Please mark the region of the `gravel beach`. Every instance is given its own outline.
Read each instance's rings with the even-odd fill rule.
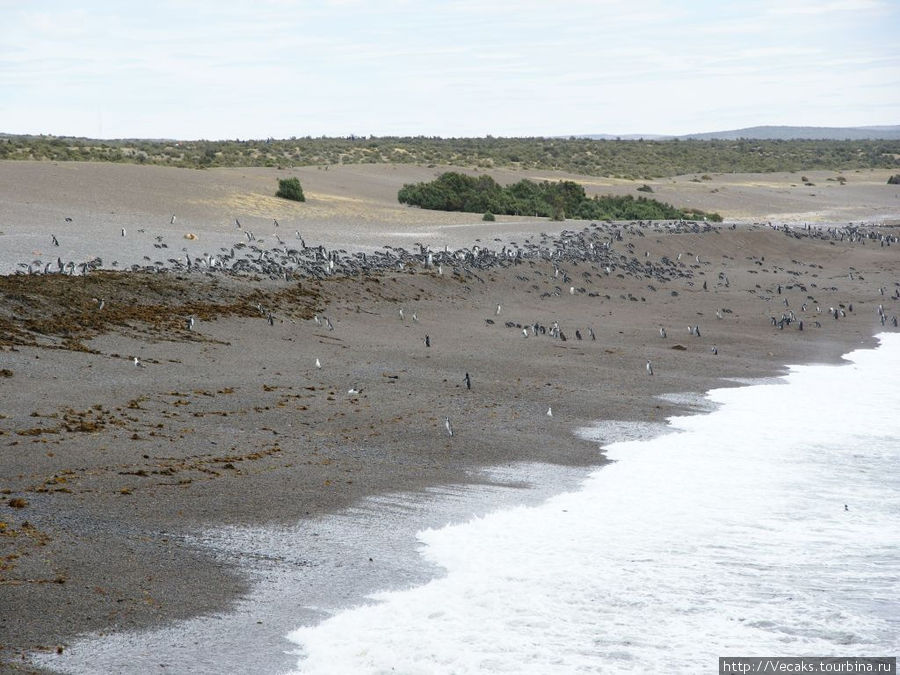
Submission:
[[[783,372],[787,364],[835,361],[852,348],[868,345],[900,312],[899,186],[885,185],[888,172],[850,172],[844,185],[827,181],[833,172],[808,173],[813,190],[790,174],[713,176],[701,185],[687,177],[653,184],[660,200],[723,213],[725,224],[555,222],[512,217],[485,224],[474,214],[429,212],[398,205],[395,192],[403,183],[428,179],[441,169],[403,166],[193,170],[124,165],[0,162],[0,377],[0,663],[5,670],[40,671],[29,655],[63,653],[77,637],[156,628],[182,619],[227,612],[252,591],[253,555],[217,557],[195,542],[198,533],[233,527],[287,528],[350,509],[365,500],[449,485],[491,485],[481,469],[529,462],[576,468],[603,464],[600,448],[573,433],[597,420],[660,422],[684,409],[670,393],[697,392]],[[498,180],[574,178],[594,193],[632,193],[636,184],[587,177],[495,172]],[[316,597],[317,606],[348,604],[372,589],[348,580]],[[297,205],[273,197],[276,177],[299,176],[309,202]],[[239,258],[247,270],[229,272]]]

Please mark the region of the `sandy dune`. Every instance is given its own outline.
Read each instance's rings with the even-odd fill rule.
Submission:
[[[6,162],[0,164],[0,273],[12,273],[20,263],[62,259],[79,262],[100,256],[106,266],[125,267],[176,257],[185,251],[195,258],[244,240],[235,223],[275,245],[274,233],[289,241],[298,229],[307,242],[331,247],[380,248],[386,244],[408,246],[421,242],[434,247],[459,247],[480,239],[513,240],[554,228],[545,220],[501,216],[495,224],[482,223],[479,214],[434,212],[403,206],[395,198],[404,183],[430,180],[446,168],[396,165],[353,165],[282,170],[261,168],[196,170],[149,166],[84,163]],[[652,197],[678,205],[721,213],[727,219],[797,223],[900,222],[900,187],[887,185],[888,171],[848,172],[845,186],[833,180],[840,173],[819,171],[800,174],[715,174],[706,180],[694,175],[647,182],[654,190]],[[590,194],[643,195],[635,190],[643,183],[548,172],[517,172],[498,170],[490,173],[503,184],[526,177],[537,180],[571,179],[584,184]],[[308,200],[303,204],[274,198],[278,177],[299,176]],[[168,250],[151,250],[157,236],[163,236]],[[816,186],[807,188],[800,180],[804,175]],[[56,235],[61,246],[53,247],[50,235]]]

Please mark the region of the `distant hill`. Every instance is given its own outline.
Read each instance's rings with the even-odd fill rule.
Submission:
[[[690,134],[678,136],[670,136],[655,134],[626,134],[622,135],[604,134],[588,134],[576,136],[580,138],[598,140],[671,140],[676,138],[682,140],[727,140],[746,139],[769,140],[900,140],[900,125],[887,126],[833,127],[777,126],[760,126],[731,130]]]
[[[864,140],[869,139],[896,140],[900,139],[900,124],[891,126],[835,127],[777,126],[759,126],[727,131],[701,133],[678,136],[682,139],[689,139],[710,140],[714,139],[731,140],[743,138],[748,139],[787,140],[803,139],[814,140]]]

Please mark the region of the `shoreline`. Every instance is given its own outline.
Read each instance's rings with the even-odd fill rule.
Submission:
[[[581,490],[586,479],[615,460],[607,459],[605,446],[627,441],[647,441],[672,432],[670,418],[709,414],[719,406],[707,400],[711,390],[760,385],[787,377],[795,365],[849,366],[843,357],[859,349],[878,349],[877,333],[872,344],[857,345],[831,362],[785,364],[776,372],[737,381],[724,377],[717,386],[702,392],[669,392],[654,397],[678,406],[663,422],[599,420],[584,427],[570,429],[567,438],[576,438],[596,446],[596,462],[575,466],[518,463],[469,469],[471,481],[367,497],[344,509],[305,518],[293,525],[268,527],[263,524],[230,526],[186,536],[184,543],[232,566],[249,585],[249,591],[231,603],[224,611],[129,632],[79,638],[60,655],[33,654],[34,663],[53,672],[84,672],[89,669],[140,671],[161,666],[178,668],[181,663],[206,664],[211,672],[222,667],[247,673],[294,672],[303,649],[286,638],[299,628],[313,626],[340,611],[375,603],[380,594],[412,589],[444,576],[445,571],[421,555],[420,531],[458,525],[506,509],[535,506],[561,494]],[[341,590],[339,594],[311,590],[328,583]],[[302,598],[306,605],[299,607],[293,603]]]
[[[576,492],[557,495],[536,508],[514,509],[440,531],[422,532],[423,558],[447,567],[439,581],[405,591],[379,594],[378,603],[332,616],[321,627],[301,628],[291,635],[310,657],[294,671],[413,669],[423,663],[469,665],[477,663],[542,665],[546,669],[643,663],[673,663],[668,643],[697,670],[740,641],[734,630],[759,651],[794,644],[793,653],[811,651],[823,643],[861,657],[895,641],[895,614],[890,611],[891,537],[883,532],[892,515],[882,506],[892,491],[892,480],[852,475],[854,467],[896,456],[892,422],[868,431],[871,441],[848,453],[859,430],[840,417],[817,421],[803,412],[855,410],[854,420],[872,405],[887,413],[891,406],[890,366],[898,361],[898,334],[879,332],[877,347],[850,350],[841,364],[793,365],[784,376],[706,392],[713,409],[671,419],[671,434],[608,446],[605,452],[615,463],[592,472]],[[853,538],[856,557],[841,547],[845,533],[857,525],[868,537]],[[832,382],[858,387],[864,403],[834,397],[845,388]],[[659,625],[669,640],[645,639],[646,625]],[[710,627],[706,640],[673,639]],[[855,565],[872,570],[869,584],[851,572]],[[746,438],[724,439],[732,424],[745,430]],[[846,522],[846,500],[862,518]],[[847,606],[847,613],[832,614],[837,597]],[[735,615],[748,617],[749,626],[734,627]],[[879,463],[881,471],[890,470],[891,459]],[[793,596],[803,609],[783,599]]]
[[[217,672],[223,668],[244,673],[288,672],[297,668],[297,646],[286,637],[300,626],[313,625],[339,611],[372,602],[371,594],[419,586],[443,575],[440,569],[421,558],[417,532],[484,516],[497,510],[538,503],[564,490],[575,489],[591,469],[538,465],[503,467],[504,477],[476,483],[436,486],[413,492],[369,497],[342,511],[307,518],[290,527],[232,526],[198,534],[189,543],[215,559],[228,560],[252,588],[224,611],[127,633],[80,639],[68,645],[62,655],[48,654],[37,656],[36,662],[45,668],[77,673],[87,669],[142,671],[163,664],[176,669],[189,662],[202,672]],[[528,483],[538,469],[549,483]]]
[[[6,529],[2,589],[8,608],[0,662],[27,670],[26,652],[65,650],[75,634],[148,629],[232,609],[250,587],[233,560],[217,559],[188,541],[192,532],[241,526],[296,527],[379,496],[420,491],[428,486],[490,483],[470,473],[480,467],[543,463],[585,472],[598,455],[596,443],[577,438],[571,431],[596,419],[658,422],[684,409],[677,399],[658,396],[740,385],[723,379],[780,375],[790,363],[836,362],[853,348],[874,343],[877,304],[896,315],[897,262],[890,249],[858,242],[816,239],[749,225],[697,233],[622,224],[623,239],[613,245],[621,268],[608,275],[597,262],[536,260],[486,270],[386,272],[381,276],[299,281],[303,295],[280,295],[281,282],[263,282],[248,291],[240,280],[214,283],[204,276],[155,275],[174,285],[150,286],[144,277],[86,277],[98,286],[82,297],[55,291],[31,306],[7,291],[2,317],[19,327],[28,307],[75,308],[104,291],[109,320],[89,332],[40,338],[42,346],[7,344],[0,352],[4,401],[0,420]],[[804,332],[789,324],[782,331],[768,323],[784,299],[807,322]],[[566,342],[539,333],[524,339],[520,327],[556,321],[568,335]],[[271,326],[260,312],[246,312],[245,292],[257,292],[275,315]],[[203,303],[209,312],[190,332],[183,326],[186,303]],[[645,259],[659,265],[666,257],[673,273],[661,280],[645,273]],[[160,310],[129,315],[130,307],[143,307],[149,293]],[[335,331],[314,323],[313,314],[330,317]],[[827,313],[831,305],[848,308],[838,321]],[[445,415],[454,419],[453,439],[442,429]],[[88,349],[60,349],[69,338]],[[700,325],[703,337],[688,334],[687,325]],[[28,501],[22,509],[7,505],[15,497]],[[652,378],[643,369],[648,357],[655,364]],[[462,381],[466,371],[473,375],[471,392]],[[661,324],[670,332],[665,340],[656,333]],[[30,298],[27,286],[14,292]]]

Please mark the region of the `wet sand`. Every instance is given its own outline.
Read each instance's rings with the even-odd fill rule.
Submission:
[[[225,526],[289,527],[344,510],[372,496],[412,493],[437,485],[491,483],[478,469],[525,461],[584,468],[603,462],[596,445],[577,439],[572,430],[600,419],[660,421],[682,409],[664,393],[704,391],[733,379],[778,374],[787,363],[832,362],[882,329],[875,308],[897,315],[898,245],[820,239],[751,224],[770,215],[772,193],[760,187],[747,198],[754,219],[701,234],[671,232],[660,226],[626,226],[613,248],[629,262],[676,260],[684,275],[662,283],[623,268],[609,275],[595,264],[528,260],[517,266],[443,273],[414,266],[380,275],[289,282],[198,273],[153,275],[17,276],[2,280],[0,373],[0,486],[2,490],[0,656],[7,666],[28,670],[27,653],[63,650],[78,635],[147,628],[228,609],[251,590],[254,555],[215,557],[192,537]],[[591,225],[515,218],[491,226],[465,214],[434,213],[400,207],[388,199],[404,181],[426,179],[436,170],[413,167],[345,167],[297,170],[310,201],[296,205],[262,199],[277,170],[203,172],[149,167],[0,163],[3,176],[2,262],[8,273],[37,250],[44,261],[57,251],[47,244],[52,229],[73,260],[102,249],[128,263],[171,253],[153,246],[157,238],[194,255],[239,241],[233,218],[271,240],[276,217],[283,237],[299,228],[309,244],[373,250],[381,245],[492,246]],[[896,185],[877,193],[875,176],[854,186],[852,173],[835,209],[879,223],[879,231],[888,235]],[[569,339],[522,335],[521,326],[558,323]],[[335,607],[367,590],[346,580],[333,593]],[[770,318],[790,310],[805,323],[773,328]],[[51,199],[35,188],[42,181],[66,187]],[[805,201],[794,213],[794,227],[813,211]],[[330,317],[334,331],[314,322],[313,315]],[[272,325],[254,307],[272,308]],[[444,417],[452,419],[454,437],[445,434]],[[184,325],[187,314],[198,318],[192,331]],[[182,229],[198,234],[198,240],[183,240]],[[563,284],[557,266],[574,281]]]

